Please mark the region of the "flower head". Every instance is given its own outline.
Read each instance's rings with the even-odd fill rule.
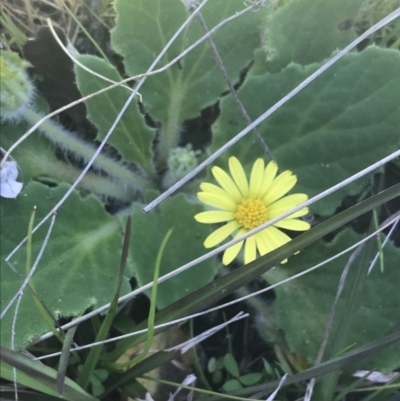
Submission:
[[[164,188],[169,188],[196,167],[197,167],[198,163],[197,157],[199,156],[199,151],[192,150],[192,146],[193,145],[189,144],[184,147],[173,148],[168,159],[168,169],[167,173],[164,177],[162,182]]]
[[[251,171],[250,180],[248,180],[241,164],[236,157],[230,157],[229,162],[230,175],[220,168],[216,166],[212,168],[212,174],[220,186],[209,183],[202,183],[200,187],[202,191],[198,193],[199,200],[216,209],[196,214],[195,219],[200,222],[208,224],[221,223],[226,223],[209,235],[203,244],[207,248],[214,247],[230,236],[238,237],[299,205],[308,199],[308,195],[299,193],[285,196],[296,184],[297,178],[290,170],[277,175],[278,168],[276,163],[272,161],[265,167],[262,158],[256,160]],[[310,224],[297,218],[308,214],[308,208],[303,208],[282,220],[227,249],[223,256],[223,263],[226,265],[232,262],[237,256],[245,241],[244,252],[244,260],[246,265],[256,259],[258,250],[261,257],[288,242],[292,239],[278,228],[296,231],[304,231],[310,228]]]

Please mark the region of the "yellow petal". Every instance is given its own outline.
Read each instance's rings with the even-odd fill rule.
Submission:
[[[305,231],[311,228],[310,224],[304,221],[296,219],[284,219],[279,222],[275,223],[274,226],[290,230],[297,231]]]
[[[234,181],[239,189],[243,197],[248,197],[249,191],[249,186],[248,181],[242,166],[238,159],[235,157],[230,157],[229,160],[229,165],[230,171]]]
[[[268,218],[271,219],[277,217],[304,202],[308,199],[308,195],[299,193],[300,194],[294,194],[286,196],[269,205],[268,206]],[[299,217],[304,215],[308,213],[308,208],[304,208],[289,217],[294,218]]]
[[[294,213],[287,217],[291,219],[301,217],[306,215],[309,213],[309,209],[307,207],[302,209]],[[270,212],[268,208],[268,220],[270,220],[283,214],[283,212]]]
[[[225,196],[229,197],[229,194],[221,188],[220,187],[213,184],[204,182],[200,184],[200,187],[203,192],[208,192],[223,196]]]
[[[237,256],[242,248],[243,244],[244,241],[240,241],[240,242],[232,246],[225,251],[223,257],[223,264],[226,265],[230,264]],[[246,230],[242,229],[235,235],[235,238],[239,237],[245,234]]]
[[[263,181],[264,171],[264,163],[263,159],[259,158],[260,159],[257,159],[253,166],[250,177],[249,194],[250,198],[255,198],[257,197],[261,187]]]
[[[246,239],[245,245],[244,258],[244,263],[247,264],[255,260],[256,258],[256,234]]]
[[[274,241],[277,245],[277,248],[291,241],[291,238],[280,230],[272,226],[273,227],[269,227],[269,232]]]
[[[289,237],[281,231],[280,230],[273,227],[269,227],[274,230],[273,234],[276,241],[280,243],[279,247],[285,244],[290,241],[291,241],[291,238]],[[286,263],[288,259],[285,259],[280,262],[281,264],[285,264]],[[297,252],[295,252],[295,254],[299,253],[299,251]]]
[[[284,197],[269,205],[269,209],[271,210],[276,209],[282,209],[282,213],[304,202],[308,199],[308,195],[307,194],[299,193],[295,193],[297,194],[292,194]]]
[[[263,175],[263,179],[262,183],[258,197],[263,198],[267,192],[275,178],[278,170],[278,168],[277,164],[273,161],[269,162],[264,171]]]
[[[291,218],[296,218],[304,216],[308,214],[309,212],[309,211],[308,207],[301,209],[297,212],[296,212],[289,216]]]
[[[216,230],[207,237],[204,243],[205,248],[208,248],[213,247],[217,245],[223,241],[230,235],[239,227],[237,222],[235,221],[231,221],[233,222],[228,223],[221,227]]]
[[[220,168],[216,166],[212,168],[212,172],[215,178],[221,187],[237,202],[239,202],[242,198],[242,196],[238,188],[232,179],[225,171]]]
[[[268,227],[268,228],[262,231],[261,233],[263,237],[265,243],[267,243],[270,248],[270,252],[278,248],[291,240],[291,238],[278,229],[274,227]]]
[[[285,171],[278,176],[272,183],[263,200],[266,205],[269,205],[277,200],[283,196],[293,188],[297,181],[297,176],[293,175],[291,171]]]
[[[233,211],[236,209],[236,205],[234,201],[225,193],[225,195],[220,195],[215,193],[205,192],[199,192],[197,195],[199,200],[204,203],[211,206],[221,209],[229,211]]]
[[[261,234],[262,232],[255,234],[257,248],[261,256],[262,256],[270,252],[271,252],[272,249],[269,242],[265,241],[264,236]]]
[[[234,214],[233,212],[225,211],[208,211],[197,214],[193,217],[199,222],[209,224],[225,222],[234,219]]]

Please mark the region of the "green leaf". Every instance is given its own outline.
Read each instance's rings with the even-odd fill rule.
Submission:
[[[294,192],[305,192],[311,197],[397,150],[400,145],[400,134],[398,128],[400,124],[400,52],[371,47],[361,53],[347,55],[257,127],[259,131],[274,154],[281,170],[291,169],[299,177]],[[258,117],[317,69],[317,65],[305,67],[293,64],[279,73],[247,78],[238,93],[252,119]],[[221,114],[214,127],[214,140],[211,151],[218,149],[247,125],[242,117],[238,114],[234,100],[229,96],[221,101]],[[219,159],[221,166],[226,167],[229,155],[235,155],[249,168],[257,157],[266,157],[251,131]],[[363,183],[359,181],[340,190],[311,207],[314,212],[324,215],[332,214],[345,195],[354,194],[360,191]]]
[[[311,361],[315,359],[322,341],[326,321],[335,297],[340,277],[350,254],[347,254],[331,262],[327,265],[308,274],[276,288],[277,298],[276,304],[279,322],[283,329],[287,340],[291,348],[296,354],[308,357]],[[375,267],[368,277],[360,299],[360,307],[357,314],[352,323],[351,329],[346,346],[356,347],[381,337],[389,332],[393,328],[399,317],[400,301],[398,294],[398,262],[400,258],[400,249],[387,242],[385,249],[385,273],[380,272],[379,265]],[[334,255],[362,238],[347,228],[337,236],[332,243],[319,242],[312,245],[305,251],[294,257],[283,267],[277,267],[269,272],[265,276],[270,283],[274,283],[298,273]],[[388,372],[397,367],[399,362],[400,344],[396,344],[381,353],[363,365],[363,369],[376,369]],[[337,306],[331,336],[335,333],[340,317],[347,312],[345,299],[349,296],[348,289],[355,278],[356,268],[350,268],[345,287]]]
[[[194,215],[204,210],[200,204],[191,203],[183,194],[168,198],[156,211],[146,215],[142,213],[141,205],[137,204],[133,206],[132,217],[132,228],[130,254],[139,286],[153,281],[153,275],[156,257],[163,239],[170,228],[174,229],[162,256],[160,275],[164,275],[200,256],[204,253],[204,248],[200,239],[206,237],[209,232],[209,227],[197,223],[194,219]],[[212,259],[194,267],[183,273],[178,275],[159,285],[158,290],[157,307],[163,308],[211,281],[215,274]],[[146,293],[150,296],[151,290]]]
[[[160,150],[161,162],[165,164],[169,151],[177,145],[183,121],[197,117],[202,109],[215,103],[227,86],[215,62],[207,41],[205,41],[182,59],[179,64],[173,65],[165,72],[149,77],[140,90],[147,110],[152,117],[162,123]],[[172,0],[167,2],[163,0],[116,0],[115,7],[117,14],[116,26],[111,35],[113,48],[124,57],[126,71],[132,76],[145,72],[173,35],[188,17],[189,14],[180,0]],[[239,81],[241,69],[250,63],[253,57],[253,50],[260,45],[260,23],[265,18],[266,8],[262,8],[256,12],[249,12],[220,28],[212,37],[221,56],[230,78],[234,83]],[[243,0],[212,0],[201,11],[208,28],[211,29],[220,22],[244,8]],[[204,34],[198,22],[195,18],[179,36],[155,68],[160,68],[175,58]]]
[[[268,361],[263,358],[262,357],[263,361],[264,369],[266,373],[270,376],[273,376],[274,372],[273,367],[269,362],[268,364]]]
[[[223,379],[223,374],[221,370],[216,370],[212,375],[212,380],[213,384],[219,384]]]
[[[242,384],[236,379],[231,379],[224,383],[223,388],[226,392],[238,390],[243,388]]]
[[[64,393],[62,397],[58,396],[57,385],[57,371],[49,367],[38,361],[31,360],[20,354],[3,347],[1,347],[0,377],[7,380],[12,381],[14,377],[13,368],[15,366],[17,373],[16,378],[19,385],[25,386],[50,395],[59,397],[61,399],[73,401],[77,400],[88,401],[94,401],[98,399],[86,392],[72,380],[67,377],[65,381]]]
[[[210,373],[214,373],[217,369],[217,359],[215,357],[211,357],[208,361],[207,366],[207,371]]]
[[[231,375],[235,377],[239,377],[239,369],[236,361],[234,357],[231,353],[227,353],[224,357],[223,359],[225,368]]]
[[[267,23],[266,42],[263,48],[259,50],[257,70],[276,72],[283,68],[292,62],[304,65],[322,61],[337,49],[342,49],[356,38],[357,34],[353,25],[360,7],[364,0],[294,0],[279,8],[269,16]]]
[[[254,373],[250,373],[239,377],[240,382],[244,385],[247,386],[253,385],[260,381],[260,380],[262,377],[262,373],[256,372]]]
[[[106,213],[101,202],[92,195],[82,199],[77,192],[73,192],[57,213],[56,221],[49,241],[32,280],[39,297],[50,312],[56,317],[78,316],[88,308],[105,304],[111,300],[115,278],[117,274],[122,245],[121,227],[118,221]],[[3,199],[0,205],[1,229],[1,309],[3,310],[20,287],[26,275],[25,271],[26,249],[24,245],[10,260],[12,268],[5,262],[5,258],[26,235],[29,220],[33,207],[37,205],[36,224],[47,214],[67,191],[70,186],[63,184],[53,189],[32,181],[16,199]],[[26,287],[20,306],[16,323],[15,348],[19,350],[35,338],[49,330],[39,314],[30,291]],[[15,308],[15,303],[3,318],[1,326],[1,340],[4,345],[10,345],[11,326]],[[48,221],[33,236],[32,251],[32,260],[35,260],[49,227]],[[125,277],[121,291],[124,295],[131,288]]]
[[[136,99],[134,99],[130,104],[115,129],[108,142],[119,150],[125,161],[136,163],[141,166],[149,176],[153,176],[152,158],[153,154],[151,147],[156,132],[145,124],[144,119],[139,110]],[[97,139],[102,140],[108,132],[131,93],[129,89],[119,86],[86,101],[89,119],[96,125],[99,131]],[[83,96],[88,95],[106,87],[110,86],[110,83],[84,70],[80,67],[76,65],[77,84]],[[94,56],[83,55],[77,57],[80,63],[92,70],[116,82],[122,81],[122,78],[114,67],[107,62]]]

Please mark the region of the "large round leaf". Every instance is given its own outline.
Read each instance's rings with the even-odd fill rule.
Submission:
[[[206,251],[202,244],[205,238],[209,234],[210,230],[208,226],[202,225],[195,221],[194,215],[204,210],[201,204],[190,202],[185,195],[180,194],[163,202],[158,209],[146,215],[143,214],[140,205],[134,205],[132,215],[132,227],[130,255],[134,265],[136,278],[141,286],[153,281],[156,259],[162,242],[169,229],[173,230],[162,256],[160,275],[164,275],[200,256]],[[209,259],[185,272],[174,277],[159,285],[157,296],[157,306],[163,308],[211,281],[215,274],[212,260]]]
[[[119,266],[122,244],[122,231],[118,220],[107,214],[101,202],[92,195],[82,199],[77,192],[73,192],[57,213],[56,221],[49,241],[31,281],[40,299],[48,310],[57,318],[80,315],[88,308],[105,304],[110,302]],[[29,220],[33,209],[36,205],[36,224],[44,217],[68,190],[69,186],[64,184],[53,189],[32,181],[16,199],[5,199],[0,203],[1,228],[1,310],[3,310],[20,287],[26,275],[26,246],[22,247],[11,259],[9,264],[4,260],[27,234]],[[50,330],[39,313],[30,290],[26,288],[17,314],[15,340],[15,348],[22,348],[36,337]],[[11,328],[16,304],[13,305],[1,322],[1,340],[3,345],[10,347]],[[32,260],[36,259],[49,225],[48,221],[33,235]],[[122,285],[122,293],[129,291],[129,284],[127,278]]]
[[[305,192],[311,197],[336,184],[398,149],[400,145],[400,52],[372,47],[360,53],[347,55],[298,94],[261,124],[258,129],[275,156],[281,170],[291,169],[298,177],[296,192]],[[320,66],[315,64],[305,67],[293,64],[278,73],[249,77],[239,91],[239,96],[251,117],[255,119],[273,105],[316,70]],[[229,95],[221,103],[221,115],[214,127],[214,139],[212,150],[218,149],[247,125],[237,110],[236,102]],[[236,155],[245,165],[250,166],[256,158],[266,156],[251,132],[226,152],[220,160],[222,166],[227,166],[227,156]],[[313,206],[313,211],[326,215],[331,214],[340,203],[344,195],[357,193],[362,186],[359,181],[338,191],[334,194]]]

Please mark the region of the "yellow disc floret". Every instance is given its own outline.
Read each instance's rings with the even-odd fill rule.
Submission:
[[[242,200],[238,207],[236,211],[235,217],[240,226],[248,230],[254,229],[264,223],[267,219],[267,209],[263,202],[259,199],[246,198]]]

